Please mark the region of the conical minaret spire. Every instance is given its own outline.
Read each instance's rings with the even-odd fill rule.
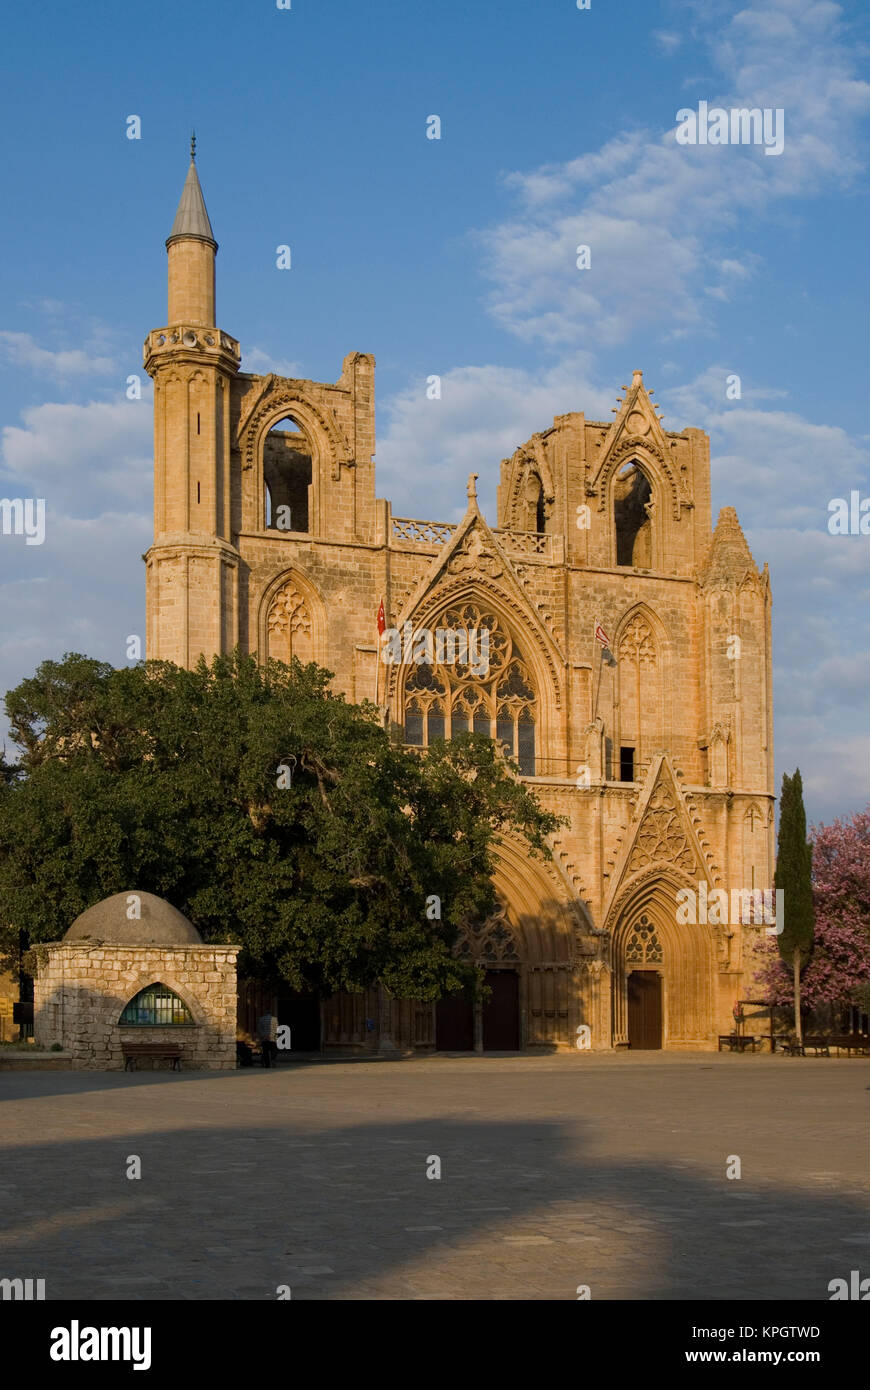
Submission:
[[[211,243],[216,251],[217,247],[206,208],[195,160],[196,136],[192,133],[190,147],[190,164],[170,236],[167,240],[167,246],[178,236],[201,238]]]
[[[213,326],[215,322],[215,256],[218,248],[209,219],[196,166],[196,136],[192,133],[190,147],[190,163],[173,225],[166,243],[169,256],[169,296],[168,319],[170,324],[186,323],[196,326]]]

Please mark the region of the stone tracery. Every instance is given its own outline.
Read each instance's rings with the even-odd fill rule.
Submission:
[[[657,661],[654,637],[649,624],[641,613],[635,613],[626,626],[621,636],[618,649],[619,659],[633,661],[640,665],[655,667]]]
[[[662,863],[683,869],[691,873],[695,871],[696,861],[685,830],[679,810],[666,783],[660,781],[653,790],[636,836],[627,867],[627,872],[632,873],[644,867]]]
[[[514,933],[507,919],[507,911],[504,904],[500,904],[496,910],[482,922],[467,924],[457,944],[457,953],[461,958],[472,961],[481,966],[520,961],[520,955]]]
[[[473,634],[477,633],[478,653],[482,655],[481,634],[488,633],[488,669],[482,674],[472,660],[414,664],[406,678],[404,689],[404,718],[406,742],[422,746],[437,738],[472,732],[499,739],[517,760],[524,775],[534,775],[535,757],[536,692],[529,669],[507,629],[490,609],[472,601],[447,609],[438,621],[438,629],[465,634],[464,650],[471,654]]]
[[[648,964],[661,963],[663,958],[662,949],[655,928],[645,913],[630,930],[625,949],[625,962],[633,964]]]
[[[312,660],[311,617],[308,605],[292,577],[282,585],[273,596],[269,607],[267,621],[269,656],[288,663],[294,655],[304,663]]]

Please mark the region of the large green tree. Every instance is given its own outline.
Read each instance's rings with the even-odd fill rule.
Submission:
[[[784,773],[780,803],[780,817],[774,886],[783,892],[783,930],[776,939],[781,959],[792,969],[793,983],[795,1026],[798,1041],[802,1043],[801,1000],[801,973],[812,956],[815,917],[812,882],[812,845],[807,841],[806,817],[803,799],[801,774],[799,768],[791,778]]]
[[[293,988],[330,992],[381,983],[395,996],[430,998],[474,986],[476,973],[451,954],[461,923],[493,910],[493,844],[507,831],[523,836],[532,855],[547,855],[545,837],[561,823],[540,807],[490,740],[469,734],[421,754],[405,749],[380,727],[373,707],[355,707],[329,691],[329,673],[316,667],[258,662],[238,653],[189,670],[156,662],[119,670],[79,655],[44,664],[7,696],[6,709],[21,758],[14,778],[0,780],[0,920],[10,947],[23,927],[33,942],[58,939],[82,909],[112,893],[138,888],[166,897],[192,920],[206,939],[240,942],[244,971],[282,977]]]

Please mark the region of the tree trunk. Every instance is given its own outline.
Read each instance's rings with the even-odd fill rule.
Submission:
[[[800,1004],[801,1004],[800,993],[800,950],[796,949],[794,955],[794,1008],[796,1037],[799,1045],[802,1045],[802,1026]]]
[[[399,1051],[393,1035],[394,1018],[391,998],[382,985],[378,985],[378,1013],[379,1017],[378,1028],[378,1050],[380,1054],[394,1055]]]

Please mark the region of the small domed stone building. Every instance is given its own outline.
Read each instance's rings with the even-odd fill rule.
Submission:
[[[76,919],[61,941],[35,947],[34,1032],[37,1043],[47,1048],[57,1043],[72,1055],[72,1067],[87,1069],[121,1069],[135,1053],[135,1065],[166,1065],[175,1051],[182,1068],[232,1069],[236,1063],[236,946],[206,944],[190,921],[169,903],[150,893],[134,891],[115,894],[90,907]],[[164,1058],[147,1055],[164,1049]]]

